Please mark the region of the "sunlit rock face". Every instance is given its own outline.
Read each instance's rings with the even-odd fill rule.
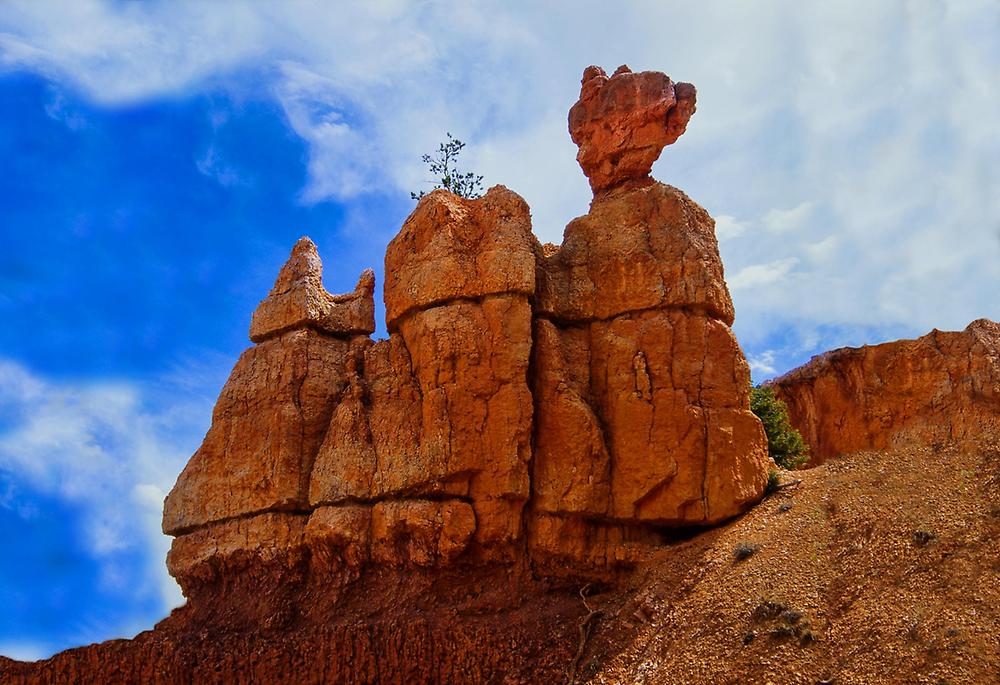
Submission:
[[[623,66],[610,77],[593,66],[584,73],[580,98],[569,113],[570,130],[596,194],[589,213],[569,223],[561,246],[544,249],[532,234],[529,208],[520,196],[499,185],[475,201],[437,190],[424,197],[387,248],[384,295],[389,339],[373,342],[367,336],[373,329],[372,272],[363,273],[354,294],[332,296],[322,287],[322,266],[312,241],[301,239],[251,322],[251,339],[259,343],[244,354],[218,402],[211,430],[166,501],[163,530],[178,537],[170,568],[182,582],[203,576],[192,568],[240,550],[272,556],[274,545],[345,548],[342,557],[359,564],[513,563],[525,557],[565,574],[617,568],[641,557],[663,527],[713,524],[733,516],[761,497],[769,464],[762,427],[748,409],[749,370],[730,328],[734,316],[710,215],[682,192],[648,178],[652,163],[683,131],[694,109],[694,88],[655,72],[633,73]]]
[[[659,157],[664,147],[673,143],[685,132],[688,122],[696,108],[696,88],[690,83],[676,83],[663,73],[650,71],[634,73],[624,64],[609,78],[602,68],[595,66],[588,67],[583,74],[580,98],[569,112],[569,130],[573,140],[579,147],[577,158],[596,195],[623,184],[648,179],[653,164]]]
[[[981,318],[960,332],[933,331],[921,338],[860,347],[835,349],[813,358],[809,363],[773,381],[771,385],[788,406],[790,419],[811,447],[810,464],[816,465],[836,455],[870,449],[887,449],[919,444],[972,446],[986,436],[1000,434],[1000,324]]]

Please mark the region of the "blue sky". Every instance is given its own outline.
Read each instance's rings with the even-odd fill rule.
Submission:
[[[348,292],[363,268],[374,267],[380,280],[384,248],[413,206],[407,194],[428,180],[419,160],[450,131],[467,142],[466,164],[527,198],[539,238],[558,242],[565,222],[586,211],[590,195],[564,122],[587,64],[658,69],[699,86],[699,109],[682,140],[665,151],[653,174],[684,190],[713,213],[737,313],[736,331],[759,380],[791,368],[824,349],[963,327],[978,316],[1000,319],[1000,135],[994,122],[1000,103],[1000,7],[990,1],[793,3],[573,3],[571,12],[543,3],[469,4],[378,2],[332,8],[330,2],[80,2],[7,2],[0,5],[0,346],[0,536],[0,653],[27,658],[148,628],[181,600],[162,563],[168,540],[158,533],[161,500],[206,429],[214,399],[246,341],[250,315],[299,235],[309,234],[319,246],[330,291]]]

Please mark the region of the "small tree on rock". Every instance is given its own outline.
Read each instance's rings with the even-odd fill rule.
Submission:
[[[482,182],[483,176],[470,172],[459,171],[456,166],[456,161],[461,150],[465,147],[465,143],[454,137],[448,132],[447,136],[448,140],[440,144],[436,156],[428,155],[423,155],[422,160],[436,177],[433,189],[443,188],[461,197],[473,199],[481,197],[483,187]],[[411,198],[417,200],[426,195],[425,191],[411,192]]]

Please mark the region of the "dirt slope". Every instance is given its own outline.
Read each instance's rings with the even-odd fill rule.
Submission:
[[[602,624],[584,661],[593,683],[952,683],[1000,683],[1000,447],[995,442],[970,453],[917,447],[893,452],[862,452],[837,459],[817,468],[783,476],[802,480],[798,486],[783,488],[738,520],[662,551],[639,571],[626,594],[590,601],[615,618]],[[636,639],[615,645],[614,633],[627,624],[640,624]],[[738,562],[734,550],[743,543],[759,547],[750,557]]]

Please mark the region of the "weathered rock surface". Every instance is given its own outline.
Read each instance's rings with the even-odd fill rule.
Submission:
[[[287,511],[311,537],[276,535],[292,549],[320,545],[322,554],[361,563],[430,565],[452,563],[464,554],[483,562],[516,561],[528,532],[531,550],[557,574],[632,563],[658,538],[649,527],[706,525],[732,517],[761,496],[769,464],[761,425],[748,409],[749,370],[729,326],[734,317],[710,216],[681,192],[657,182],[597,197],[589,214],[570,223],[562,247],[544,250],[532,236],[528,206],[516,194],[498,186],[476,201],[437,191],[425,196],[387,250],[385,295],[390,338],[372,344],[365,336],[341,337],[317,331],[313,320],[266,339],[243,356],[222,394],[212,428],[165,504],[164,529],[180,535],[170,567],[178,578],[202,577],[192,566],[230,553],[231,541],[243,535],[251,549],[260,537],[243,517]],[[305,239],[296,246],[267,303],[290,291],[287,282],[322,289],[316,249]],[[309,515],[319,511],[336,526],[313,523]],[[213,548],[213,525],[226,544]],[[347,525],[366,528],[353,535]]]
[[[714,523],[733,516],[762,495],[770,462],[761,425],[748,409],[749,368],[729,327],[734,311],[724,282],[711,217],[683,194],[670,187],[654,183],[597,197],[588,215],[570,222],[562,246],[541,256],[536,307],[533,390],[535,396],[534,511],[545,515],[530,523],[532,548],[538,558],[599,560],[613,565],[631,558],[639,540],[650,545],[647,526],[682,526]]]
[[[814,357],[809,363],[773,381],[771,385],[788,406],[791,421],[811,447],[811,466],[838,455],[868,449],[887,449],[916,444],[951,445],[975,444],[987,435],[1000,433],[1000,324],[981,318],[960,332],[944,332],[936,330],[920,338],[857,348],[842,348]]]
[[[665,146],[674,143],[684,132],[690,117],[695,113],[696,91],[692,84],[674,82],[662,72],[633,72],[624,64],[609,78],[601,67],[591,66],[585,70],[582,80],[580,99],[569,111],[569,129],[572,139],[580,148],[577,158],[596,195],[625,182],[646,179]]]
[[[304,327],[268,339],[243,353],[222,391],[213,412],[213,422],[200,448],[191,458],[165,502],[163,525],[165,533],[176,535],[216,521],[273,510],[301,510],[308,505],[309,480],[314,458],[327,430],[334,408],[350,382],[350,369],[369,344],[367,337],[334,338]]]
[[[496,186],[474,203],[442,190],[432,191],[421,201],[387,248],[385,264],[385,297],[387,324],[390,331],[397,330],[399,321],[406,313],[461,299],[476,299],[486,295],[507,293],[531,296],[535,289],[535,239],[531,231],[530,210],[522,197],[502,186]]]
[[[266,538],[275,525],[273,543],[357,565],[442,565],[467,557],[480,563],[515,562],[528,550],[557,574],[606,571],[635,561],[657,538],[654,528],[711,524],[734,516],[762,495],[769,463],[761,425],[748,411],[749,370],[730,328],[734,314],[709,214],[680,191],[648,179],[649,168],[663,146],[677,139],[694,107],[694,90],[657,73],[620,70],[610,78],[590,67],[569,120],[584,169],[600,191],[587,214],[569,223],[561,246],[542,247],[532,234],[529,208],[518,195],[498,185],[477,201],[436,190],[424,197],[387,248],[384,292],[389,340],[369,342],[372,280],[366,271],[354,295],[333,297],[322,286],[322,266],[312,241],[301,239],[254,318],[250,337],[260,343],[241,358],[217,405],[212,428],[165,503],[164,530],[179,536],[169,567],[179,579],[202,578],[195,566],[230,558],[241,540],[266,563],[276,557]]]
[[[365,355],[363,376],[338,408],[316,459],[310,491],[312,505],[402,497],[428,496],[469,499],[475,514],[475,539],[482,554],[509,556],[521,530],[520,511],[529,494],[532,401],[528,383],[532,313],[529,299],[535,288],[535,245],[526,203],[506,188],[494,187],[481,200],[464,200],[444,191],[427,194],[387,250],[385,296],[391,339],[374,344]]]
[[[712,219],[706,211],[677,189],[660,183],[653,183],[637,189],[595,198],[589,213],[570,222],[565,231],[562,245],[545,257],[539,273],[536,313],[561,322],[573,322],[609,319],[619,314],[657,308],[686,309],[715,318],[727,325],[733,324],[734,309],[725,281]]]
[[[370,268],[363,272],[353,293],[335,296],[328,293],[322,285],[322,264],[314,243],[304,236],[296,244],[288,261],[281,271],[271,292],[253,314],[250,331],[251,341],[258,342],[291,329],[309,327],[335,335],[370,334],[375,330],[373,293],[374,285],[374,273]]]

